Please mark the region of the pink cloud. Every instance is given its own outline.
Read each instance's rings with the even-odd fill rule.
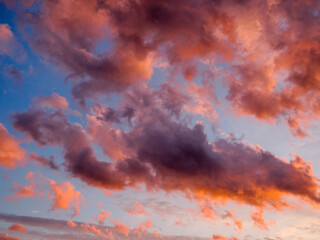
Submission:
[[[70,221],[67,222],[68,226],[72,227],[76,227],[78,225],[72,221],[68,220]]]
[[[28,172],[25,178],[30,182],[24,186],[20,185],[21,184],[13,183],[12,186],[12,190],[14,193],[14,195],[12,196],[7,196],[6,199],[9,200],[15,200],[21,198],[40,196],[42,196],[44,195],[41,190],[38,183],[36,183],[34,177],[34,173],[32,172]]]
[[[268,230],[268,225],[265,220],[264,217],[264,211],[261,209],[251,213],[251,217],[254,222],[254,225],[262,229],[267,230]]]
[[[64,97],[63,97],[56,93],[52,93],[52,95],[50,96],[39,96],[33,99],[33,103],[34,105],[46,108],[53,109],[67,110],[69,109],[69,105],[67,99]]]
[[[128,237],[130,232],[131,232],[128,226],[123,224],[118,220],[117,221],[113,221],[114,227],[113,226],[113,231]]]
[[[142,183],[146,185],[147,189],[161,189],[167,192],[181,191],[196,199],[225,201],[230,200],[255,206],[264,207],[268,205],[277,208],[289,206],[284,200],[285,196],[292,195],[316,204],[320,202],[318,191],[319,187],[317,178],[313,174],[308,163],[296,155],[292,161],[285,161],[258,146],[254,146],[234,139],[217,139],[212,142],[208,140],[203,125],[199,123],[191,125],[179,121],[184,103],[184,97],[179,95],[170,86],[166,85],[154,90],[145,87],[138,88],[128,92],[112,115],[107,107],[101,109],[99,115],[92,115],[87,117],[88,132],[79,125],[69,122],[66,115],[61,112],[54,113],[41,109],[32,109],[26,112],[16,114],[12,117],[14,127],[28,136],[41,146],[61,146],[64,150],[64,157],[67,170],[90,185],[111,190],[119,190],[129,187],[134,187]],[[120,155],[114,155],[111,162],[99,161],[90,145],[87,133],[93,139],[98,139],[96,143],[104,149],[107,141],[118,148]],[[110,119],[119,119],[120,123],[128,128],[125,130],[117,128]],[[103,152],[108,155],[107,149]]]
[[[111,212],[107,212],[103,210],[100,210],[100,212],[98,216],[96,217],[92,217],[97,220],[98,220],[99,224],[102,225],[103,225],[105,221],[111,214]]]
[[[146,211],[145,210],[142,204],[140,204],[138,200],[137,202],[136,200],[134,208],[127,210],[128,215],[129,214],[136,215],[150,215],[148,216],[152,215]]]
[[[0,123],[0,140],[1,144],[0,149],[0,166],[7,168],[14,168],[20,166],[24,162],[25,158],[25,150],[19,146],[19,142],[13,136],[9,134],[5,126]]]
[[[74,206],[73,207],[73,216],[80,214],[79,205],[84,199],[82,195],[79,191],[76,191],[74,186],[69,182],[65,182],[57,183],[54,181],[49,179],[49,184],[50,192],[51,192],[49,196],[52,200],[51,206],[51,210],[57,210],[61,209],[68,210],[70,205]]]
[[[237,229],[241,231],[243,227],[243,223],[238,219],[234,216],[234,212],[233,211],[229,212],[231,211],[226,211],[226,214],[222,216],[224,219],[229,218],[232,220],[233,220],[234,223],[237,228]]]

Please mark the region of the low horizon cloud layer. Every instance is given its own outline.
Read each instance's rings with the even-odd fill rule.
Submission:
[[[303,215],[310,226],[305,226],[296,218],[293,222],[298,233],[304,226],[309,231],[305,237],[314,240],[319,232],[313,230],[315,216],[303,209],[311,208],[318,213],[320,205],[319,145],[320,89],[320,2],[316,0],[261,0],[198,0],[120,0],[67,0],[0,0],[0,28],[1,96],[2,112],[0,122],[0,175],[4,190],[1,196],[0,221],[0,239],[120,239],[232,239],[294,239],[283,233],[291,226],[285,211]],[[29,216],[34,201],[40,204],[41,217]],[[172,199],[180,199],[179,207],[168,204]],[[149,203],[145,200],[150,195],[159,200]]]

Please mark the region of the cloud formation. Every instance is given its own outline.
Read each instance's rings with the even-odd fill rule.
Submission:
[[[26,228],[23,226],[19,224],[11,224],[13,225],[9,226],[8,230],[11,231],[23,232],[27,232],[27,228]]]
[[[0,140],[1,144],[0,149],[0,165],[1,167],[10,168],[15,168],[19,166],[24,162],[25,158],[25,150],[19,146],[19,142],[14,136],[10,135],[4,125],[0,123]]]
[[[166,62],[170,73],[174,75],[182,74],[189,83],[197,76],[205,75],[202,65],[212,62],[223,63],[228,62],[228,71],[223,76],[223,84],[229,88],[227,97],[238,114],[252,115],[259,119],[271,121],[277,119],[285,120],[294,135],[300,137],[307,136],[300,123],[318,118],[320,113],[318,103],[319,95],[319,47],[317,27],[319,20],[319,2],[315,0],[305,1],[295,1],[295,5],[282,1],[239,1],[235,0],[221,1],[202,0],[198,1],[144,1],[126,0],[121,2],[113,1],[54,1],[42,0],[39,11],[33,14],[26,12],[22,17],[21,25],[31,26],[35,33],[27,38],[33,47],[48,59],[53,60],[66,69],[73,83],[73,96],[84,104],[86,98],[92,98],[108,92],[118,92],[139,83],[149,81],[159,61]],[[214,107],[200,99],[200,105],[194,111],[203,114],[215,115]],[[209,64],[209,73],[213,69]],[[80,31],[78,24],[82,26]]]
[[[76,191],[74,186],[69,182],[64,182],[58,183],[53,180],[49,179],[49,184],[50,192],[49,196],[52,200],[51,206],[51,210],[55,210],[60,209],[68,210],[70,205],[73,205],[73,212],[72,216],[78,215],[80,213],[79,204],[84,201],[84,199],[82,195],[79,191]]]
[[[180,117],[182,103],[167,105],[171,98],[178,95],[167,95],[164,99],[162,92],[167,91],[167,87],[154,90],[143,87],[128,93],[119,106],[116,115],[120,116],[121,124],[125,124],[130,130],[117,129],[112,122],[104,119],[105,114],[100,111],[95,115],[88,115],[88,130],[83,129],[80,125],[69,122],[64,114],[60,111],[50,112],[40,109],[33,109],[29,111],[13,115],[13,124],[16,129],[28,135],[38,144],[42,146],[58,145],[64,148],[65,165],[67,170],[87,183],[98,187],[110,189],[121,189],[143,183],[149,189],[160,189],[168,192],[175,191],[182,191],[188,195],[219,200],[229,200],[261,207],[268,205],[278,208],[288,206],[283,197],[289,195],[297,196],[316,204],[320,203],[318,180],[312,174],[312,167],[301,158],[297,156],[290,162],[283,161],[271,153],[264,150],[258,146],[254,146],[231,139],[217,139],[212,142],[208,141],[203,125],[198,123],[191,126]],[[102,147],[106,155],[112,158],[112,162],[99,161],[95,156],[87,137],[86,131],[95,142]],[[111,147],[119,153],[115,155],[107,149]],[[131,115],[127,114],[129,108]]]

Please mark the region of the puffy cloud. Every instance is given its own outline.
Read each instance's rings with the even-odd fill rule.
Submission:
[[[114,231],[127,237],[128,237],[130,232],[131,232],[128,226],[123,224],[118,220],[116,221],[114,221],[113,224],[114,224],[113,231]]]
[[[99,161],[96,158],[93,151],[88,142],[82,127],[77,124],[72,124],[67,121],[66,116],[60,111],[49,113],[41,109],[34,109],[29,112],[13,115],[15,129],[26,133],[36,141],[36,143],[43,146],[48,145],[59,145],[65,148],[65,155],[67,169],[87,183],[97,186],[114,189],[120,189],[125,185],[124,180],[126,178],[115,176],[118,174],[112,172],[112,168],[110,163]]]
[[[80,125],[68,122],[64,114],[60,112],[48,112],[42,109],[32,109],[28,112],[18,113],[13,116],[13,124],[17,130],[25,133],[40,145],[56,145],[64,147],[64,155],[67,169],[75,176],[92,185],[109,189],[122,189],[142,183],[146,185],[147,189],[161,189],[168,192],[175,191],[182,191],[189,195],[211,200],[229,200],[261,207],[268,205],[277,208],[288,206],[283,197],[291,195],[319,204],[319,189],[318,180],[313,176],[311,167],[301,158],[295,156],[292,162],[285,161],[257,146],[253,146],[233,139],[217,139],[212,142],[208,141],[203,125],[197,124],[191,126],[181,118],[179,113],[181,106],[179,100],[168,106],[160,93],[163,89],[156,91],[145,88],[140,88],[127,94],[119,106],[117,113],[120,117],[121,122],[127,127],[126,131],[114,127],[113,124],[99,116],[88,116],[88,131],[92,139],[97,139],[102,148],[107,148],[110,141],[112,146],[117,146],[121,154],[111,162],[98,161],[87,139],[85,131]],[[131,108],[130,123],[126,114],[121,114]],[[109,141],[99,141],[109,134]]]
[[[78,225],[74,222],[69,220],[68,223],[67,221],[68,226],[72,227],[76,227]]]
[[[202,217],[205,218],[213,220],[216,220],[217,216],[218,215],[216,210],[212,208],[211,204],[208,202],[203,203],[205,204],[200,205],[200,212]]]
[[[254,223],[256,226],[265,230],[268,230],[268,226],[265,220],[263,215],[264,213],[265,212],[261,209],[259,210],[258,210],[254,212],[252,212],[251,217],[254,222]]]
[[[64,97],[63,97],[56,93],[54,93],[50,96],[39,96],[33,99],[33,104],[41,107],[45,107],[51,109],[55,109],[68,110],[69,106],[67,99]]]
[[[21,198],[40,196],[43,196],[43,194],[40,188],[38,183],[35,181],[33,172],[28,172],[25,178],[30,182],[24,186],[20,185],[21,184],[13,183],[12,186],[12,190],[14,193],[14,195],[12,196],[7,196],[6,199],[9,200],[15,200]]]
[[[83,231],[93,233],[95,235],[100,236],[106,239],[108,239],[108,235],[103,231],[97,228],[95,227],[97,226],[91,225],[88,223],[84,223],[86,224],[81,224],[81,229],[82,227]]]
[[[79,205],[84,199],[82,195],[79,191],[76,191],[74,186],[69,182],[65,182],[57,183],[53,180],[49,180],[49,184],[50,190],[51,191],[50,198],[52,199],[51,210],[55,210],[60,209],[68,210],[69,206],[73,204],[73,216],[80,214]]]
[[[136,84],[150,80],[157,61],[163,60],[168,62],[169,70],[173,75],[180,73],[189,81],[193,81],[198,73],[204,73],[200,64],[228,62],[226,73],[222,83],[229,88],[228,98],[237,113],[250,115],[266,120],[284,119],[295,136],[303,137],[307,135],[300,126],[300,122],[309,121],[319,117],[319,53],[317,25],[320,16],[315,11],[320,8],[317,0],[297,1],[293,5],[285,1],[240,1],[236,0],[220,1],[203,0],[199,1],[174,1],[126,0],[121,2],[101,0],[91,1],[53,1],[43,0],[39,10],[32,14],[26,12],[21,23],[32,27],[33,35],[28,38],[32,46],[48,59],[52,59],[67,69],[73,84],[73,95],[84,104],[86,98],[90,98],[110,92],[118,92]],[[197,107],[192,109],[199,114],[215,117],[216,114],[210,102],[198,97]],[[3,25],[3,36],[11,36],[7,26]],[[96,50],[100,45],[105,45],[102,53]],[[284,73],[285,77],[278,77]],[[78,28],[79,23],[83,28]]]
[[[11,57],[16,57],[17,55],[17,51],[20,50],[21,47],[16,40],[15,37],[8,24],[0,24],[0,55],[7,55]]]
[[[153,223],[149,220],[146,221],[141,223],[140,222],[139,226],[133,229],[133,232],[139,235],[141,235],[143,233],[149,231],[147,230],[153,226]]]
[[[128,215],[129,214],[136,215],[152,215],[146,211],[145,210],[142,204],[140,204],[138,200],[137,202],[136,200],[134,208],[127,210]]]
[[[111,214],[111,212],[107,212],[103,210],[100,210],[100,212],[98,216],[93,218],[96,219],[97,219],[100,225],[103,225],[105,221]]]
[[[27,228],[26,228],[23,226],[19,224],[11,224],[13,225],[9,226],[8,230],[11,231],[26,232],[27,232]]]
[[[4,125],[0,123],[0,139],[1,143],[0,150],[0,166],[7,168],[14,168],[21,165],[24,162],[25,158],[25,150],[19,146],[19,142],[11,135],[8,132]]]
[[[241,231],[243,227],[243,223],[238,219],[234,216],[234,212],[232,211],[226,211],[225,215],[222,216],[224,219],[229,218],[232,220],[233,220],[234,223],[237,228],[237,229]]]

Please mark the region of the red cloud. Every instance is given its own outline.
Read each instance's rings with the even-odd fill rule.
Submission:
[[[20,147],[18,142],[13,136],[9,134],[6,128],[0,122],[0,140],[1,144],[0,149],[0,166],[7,168],[14,168],[21,165],[25,159],[25,150]]]
[[[15,224],[11,225],[8,229],[10,231],[27,232],[27,228],[26,228],[23,226],[19,224]]]

